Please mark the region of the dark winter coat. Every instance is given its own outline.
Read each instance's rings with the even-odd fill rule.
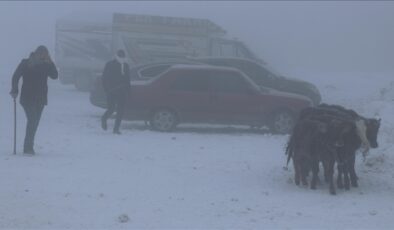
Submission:
[[[23,80],[20,98],[20,103],[23,105],[29,105],[36,104],[47,105],[48,100],[47,97],[48,90],[47,81],[48,77],[54,79],[58,79],[58,72],[53,62],[40,62],[32,63],[30,59],[23,59],[15,71],[12,78],[12,93],[18,93],[18,86],[19,80],[22,76]]]
[[[122,74],[121,68],[121,64],[116,60],[115,59],[106,63],[103,73],[103,87],[107,94],[127,93],[130,89],[130,71],[129,67],[127,63],[124,64],[124,74]]]

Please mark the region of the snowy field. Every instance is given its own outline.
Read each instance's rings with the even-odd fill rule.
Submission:
[[[352,73],[328,74],[306,78],[315,83],[321,91],[325,102],[344,105],[367,117],[380,116],[383,122],[378,136],[379,148],[372,150],[364,163],[359,155],[355,166],[359,177],[359,188],[353,188],[349,191],[338,190],[336,197],[329,195],[327,184],[318,185],[316,192],[304,187],[297,187],[293,182],[293,167],[289,166],[289,171],[283,170],[286,160],[284,149],[288,136],[263,134],[244,129],[217,127],[192,128],[184,126],[171,133],[161,133],[147,130],[141,122],[123,122],[122,127],[123,135],[119,136],[101,130],[99,120],[103,110],[90,105],[87,93],[78,92],[71,86],[62,85],[57,81],[50,84],[49,105],[45,108],[36,138],[37,156],[31,157],[21,154],[26,120],[22,109],[18,102],[17,155],[12,155],[13,126],[12,101],[8,94],[10,87],[10,73],[2,73],[0,91],[0,184],[0,229],[232,229],[394,229],[394,80],[390,74],[360,74]],[[113,120],[108,123],[112,131]]]

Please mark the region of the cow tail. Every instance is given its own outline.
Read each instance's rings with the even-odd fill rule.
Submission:
[[[288,141],[285,153],[287,155],[287,159],[286,168],[288,167],[289,162],[292,157],[293,149],[293,136],[290,136],[289,141]]]

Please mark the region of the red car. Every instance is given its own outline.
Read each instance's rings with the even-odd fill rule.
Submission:
[[[164,72],[148,81],[132,81],[131,91],[127,106],[127,117],[134,120],[144,120],[149,122],[153,129],[163,131],[169,131],[173,129],[180,123],[204,123],[231,124],[255,126],[268,126],[273,133],[289,133],[300,111],[304,108],[312,105],[311,100],[299,95],[281,92],[268,88],[258,86],[244,74],[235,68],[210,66],[206,65],[173,65]],[[102,91],[101,84],[99,80],[91,92],[90,99],[92,104],[105,108],[105,96]]]

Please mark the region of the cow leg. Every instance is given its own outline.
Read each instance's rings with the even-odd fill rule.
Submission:
[[[319,176],[320,168],[320,161],[318,158],[316,161],[317,163],[316,168],[317,166],[317,171],[316,176],[317,184],[322,184],[322,183]]]
[[[320,162],[316,161],[312,163],[312,176],[311,187],[309,188],[313,189],[316,189],[316,185],[318,178],[319,167],[319,163]]]
[[[295,184],[298,185],[300,184],[300,170],[298,160],[293,157],[293,164],[295,172],[295,176],[294,181],[295,179]]]
[[[329,181],[330,185],[329,190],[331,195],[335,195],[336,193],[334,182],[334,178],[333,180],[334,174],[333,176],[334,172],[334,166],[335,160],[331,160],[329,161],[328,170]]]
[[[350,174],[351,178],[351,185],[354,187],[358,187],[358,178],[353,169],[353,173]]]
[[[329,181],[328,169],[328,165],[327,162],[323,162],[324,177],[326,183],[330,182]]]
[[[353,153],[351,158],[349,162],[349,167],[350,175],[351,185],[354,187],[358,187],[358,178],[355,171],[355,153]]]
[[[309,167],[308,161],[307,163],[305,158],[303,162],[302,161],[301,170],[301,180],[303,185],[306,186],[308,185],[307,179],[306,179],[309,173],[309,169],[308,165]]]
[[[351,185],[354,187],[358,187],[358,178],[355,172],[354,168],[352,169],[351,169],[350,173]]]
[[[349,170],[349,166],[348,162],[344,164],[344,186],[346,190],[349,190],[350,188]]]
[[[337,167],[338,173],[337,180],[337,184],[338,188],[343,189],[343,177],[342,177],[344,173],[344,164],[343,164],[339,162],[338,161]]]

